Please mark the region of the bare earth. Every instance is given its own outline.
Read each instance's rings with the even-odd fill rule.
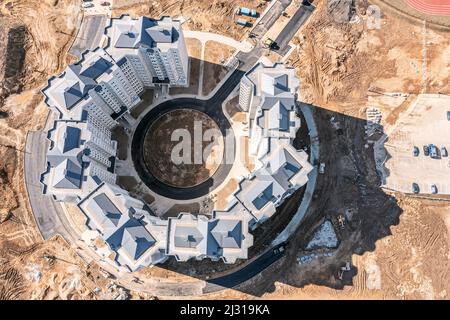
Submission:
[[[217,159],[215,157],[223,154],[220,149],[219,141],[223,136],[216,136],[215,145],[207,155],[203,153],[205,149],[212,141],[199,141],[202,147],[199,151],[201,163],[196,163],[195,156],[196,148],[194,138],[194,130],[195,122],[198,121],[201,128],[201,135],[208,129],[214,129],[220,134],[217,124],[212,119],[202,112],[186,109],[182,109],[169,112],[157,119],[150,127],[144,140],[144,160],[148,169],[159,180],[174,187],[191,187],[199,184],[205,181],[212,176],[219,166],[221,157]],[[174,162],[172,158],[172,153],[175,147],[183,142],[187,142],[189,147],[185,150],[179,150],[176,155],[184,156],[184,152],[191,152],[187,159],[190,162],[178,164]],[[182,138],[172,138],[174,133],[178,130],[187,130],[190,135],[190,139],[186,141]],[[202,135],[199,139],[203,139]],[[221,144],[223,148],[223,140]]]

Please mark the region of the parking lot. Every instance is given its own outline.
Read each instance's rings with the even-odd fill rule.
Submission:
[[[396,126],[388,138],[384,145],[388,155],[385,163],[386,173],[386,181],[384,186],[390,189],[407,193],[412,193],[412,184],[417,183],[421,194],[431,194],[432,185],[436,185],[438,194],[450,194],[450,157],[441,155],[440,148],[445,147],[450,152],[450,122],[447,118],[447,111],[450,111],[450,96],[446,95],[435,94],[433,95],[420,95],[399,119]],[[438,149],[437,157],[433,158],[424,155],[424,146],[434,144]],[[420,150],[418,156],[413,155],[414,145]]]

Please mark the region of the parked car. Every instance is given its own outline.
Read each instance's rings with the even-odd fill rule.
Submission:
[[[435,184],[431,185],[431,193],[433,194],[437,194],[438,192],[437,188]]]
[[[429,147],[429,153],[431,158],[438,158],[438,149],[435,145],[431,144]]]
[[[450,121],[450,111],[447,111],[447,120]]]
[[[441,156],[443,157],[447,157],[448,155],[448,153],[446,147],[442,146],[440,152],[441,150]]]
[[[111,3],[107,1],[103,1],[99,4],[101,4],[101,6],[109,6],[110,4]]]
[[[82,3],[82,8],[89,8],[94,7],[94,4],[92,3],[86,2],[88,3]]]
[[[413,156],[416,157],[419,155],[419,148],[415,146],[413,148]]]
[[[419,187],[417,183],[412,183],[412,189],[413,193],[418,194],[420,191]]]
[[[425,145],[423,147],[424,154],[425,156],[429,156],[429,146]]]

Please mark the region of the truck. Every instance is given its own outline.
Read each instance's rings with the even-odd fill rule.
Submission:
[[[255,9],[251,9],[244,7],[238,7],[236,11],[236,14],[240,15],[244,15],[252,17],[257,17],[257,11]]]
[[[241,18],[236,20],[236,24],[241,25],[245,27],[248,26],[248,21],[244,19]]]
[[[263,43],[265,48],[271,48],[273,47],[275,43],[272,39],[268,38],[263,42],[265,43]]]

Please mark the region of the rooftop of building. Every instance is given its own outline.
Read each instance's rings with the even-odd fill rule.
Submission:
[[[159,20],[143,17],[134,19],[127,15],[123,15],[120,17],[110,19],[110,25],[104,30],[108,38],[108,43],[105,49],[114,59],[118,61],[126,54],[133,53],[140,47],[151,49],[152,48],[158,48],[165,51],[171,48],[176,48],[181,28],[181,24],[178,20],[173,20],[169,17],[163,17]]]

